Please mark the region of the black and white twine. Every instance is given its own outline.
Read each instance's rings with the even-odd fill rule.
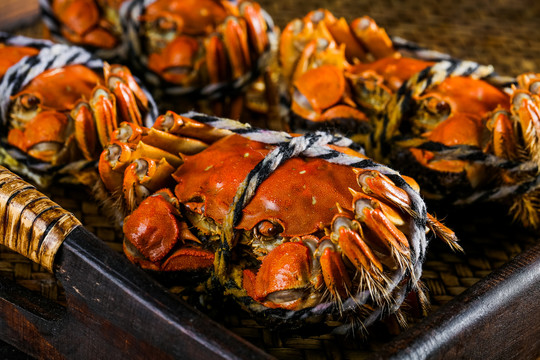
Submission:
[[[387,176],[400,188],[407,192],[411,200],[411,207],[416,216],[411,226],[409,238],[413,273],[409,273],[409,269],[401,268],[392,274],[386,291],[393,296],[386,309],[377,308],[362,322],[366,326],[386,313],[390,313],[398,310],[408,292],[417,287],[417,282],[421,276],[423,263],[428,242],[425,233],[427,218],[426,206],[419,194],[406,183],[399,173],[386,166],[376,163],[369,159],[360,159],[332,149],[326,145],[332,145],[355,148],[354,143],[348,138],[323,132],[308,133],[302,136],[294,137],[284,132],[257,129],[235,121],[205,115],[199,113],[191,112],[182,115],[217,128],[226,129],[249,139],[276,146],[246,177],[238,189],[224,222],[223,243],[223,251],[228,251],[232,246],[234,235],[234,228],[241,220],[243,208],[250,202],[255,195],[257,188],[271,175],[273,171],[286,161],[294,157],[309,157],[323,159],[332,163],[370,170],[375,170]],[[288,320],[302,320],[331,311],[353,311],[370,300],[372,295],[365,290],[345,300],[340,310],[331,302],[320,304],[312,308],[296,311],[288,311],[269,309],[261,309]],[[409,275],[407,287],[399,285]],[[228,256],[222,256],[218,258],[228,261]],[[225,270],[228,264],[222,264]]]

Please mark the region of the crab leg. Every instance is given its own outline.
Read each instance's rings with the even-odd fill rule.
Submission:
[[[129,210],[133,210],[147,197],[153,192],[165,187],[172,179],[171,174],[176,170],[165,159],[161,159],[159,162],[153,159],[147,158],[138,158],[126,168],[122,187],[125,200]]]
[[[486,126],[492,132],[492,150],[495,155],[502,158],[512,160],[516,160],[518,155],[517,146],[517,142],[513,127],[507,111],[503,110],[496,110],[487,123]]]
[[[366,243],[361,235],[362,231],[360,224],[352,221],[351,217],[344,213],[336,215],[332,223],[332,233],[331,238],[337,240],[344,254],[353,264],[357,269],[364,268],[369,272],[373,273],[372,265],[381,271],[382,271],[382,265],[371,249]],[[358,230],[354,230],[355,226]]]
[[[351,24],[351,28],[356,37],[361,40],[362,44],[373,54],[376,59],[382,58],[390,56],[395,52],[391,40],[384,29],[380,28],[373,19],[367,16],[355,19]]]
[[[101,179],[109,192],[114,193],[121,189],[123,182],[124,172],[126,168],[132,161],[132,150],[128,144],[120,142],[113,142],[107,146],[101,154],[98,165],[98,169],[100,174]]]
[[[144,137],[142,141],[146,144],[157,147],[173,154],[182,154],[189,155],[198,153],[208,147],[209,145],[199,140],[187,137],[180,137],[176,135],[152,128],[148,132],[147,136]]]
[[[98,136],[101,144],[104,148],[110,141],[110,136],[116,128],[117,117],[116,106],[116,98],[108,89],[100,85],[99,85],[92,91],[91,99],[89,103],[92,110],[96,125]]]
[[[111,137],[111,142],[117,141],[125,143],[136,144],[142,140],[143,136],[146,136],[148,132],[148,129],[140,126],[136,124],[129,122],[121,122],[118,127],[113,133]]]
[[[205,44],[206,54],[205,58],[206,62],[206,66],[210,80],[210,83],[214,84],[222,82],[226,80],[227,72],[227,62],[225,50],[224,46],[221,40],[217,35],[214,35],[209,38],[205,40]]]
[[[238,78],[245,74],[251,65],[248,42],[246,34],[242,28],[242,24],[236,19],[231,17],[226,22],[223,30],[227,53],[231,64],[233,77]]]
[[[109,86],[112,90],[114,95],[115,95],[117,104],[122,118],[126,121],[132,122],[140,126],[144,125],[143,124],[142,115],[137,104],[136,98],[133,92],[125,82],[119,77],[114,76],[110,77],[108,82]]]
[[[243,2],[240,6],[240,13],[243,17],[246,22],[249,34],[249,38],[253,47],[256,51],[256,55],[261,55],[267,47],[269,42],[268,37],[266,33],[267,28],[266,23],[261,13],[261,9],[259,4],[255,3],[247,2]]]
[[[74,120],[75,124],[75,138],[80,149],[86,159],[91,160],[95,159],[97,154],[97,134],[91,107],[86,101],[80,101],[71,112],[70,115]]]
[[[323,240],[319,246],[319,251],[321,254],[319,259],[324,281],[327,288],[334,297],[344,298],[348,296],[349,291],[351,288],[351,281],[340,254],[336,246],[329,240]]]
[[[169,110],[166,114],[158,117],[153,127],[158,130],[160,130],[181,136],[189,137],[200,140],[206,143],[210,144],[226,136],[231,134],[231,132],[227,130],[212,127],[189,118],[181,116]]]
[[[387,177],[379,172],[368,170],[354,168],[353,170],[356,174],[358,183],[361,187],[364,193],[369,194],[381,200],[387,201],[408,213],[412,212],[410,199],[407,193],[402,189],[398,187]]]
[[[104,73],[106,80],[115,77],[120,78],[122,82],[126,84],[133,94],[137,100],[142,109],[148,109],[148,98],[140,87],[135,80],[131,72],[127,67],[120,65],[110,65],[106,62],[104,65]]]

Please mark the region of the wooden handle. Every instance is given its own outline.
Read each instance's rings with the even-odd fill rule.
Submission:
[[[81,224],[72,213],[66,211],[32,186],[5,168],[0,166],[0,243],[32,260],[52,272],[54,258],[62,242],[73,229]]]

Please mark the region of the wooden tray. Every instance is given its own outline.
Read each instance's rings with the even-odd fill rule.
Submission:
[[[0,271],[27,287],[22,288],[2,279],[0,283],[0,337],[31,356],[46,358],[94,358],[113,354],[117,357],[148,357],[168,353],[178,358],[184,356],[207,358],[220,356],[261,358],[266,353],[281,359],[368,358],[502,358],[535,359],[540,357],[540,248],[537,235],[510,225],[510,220],[504,216],[505,209],[480,206],[470,210],[437,209],[437,216],[446,216],[448,224],[457,230],[467,254],[460,256],[434,244],[425,266],[424,277],[434,306],[428,317],[398,336],[374,328],[365,340],[354,338],[341,338],[328,334],[276,333],[259,326],[247,316],[232,309],[228,314],[213,314],[219,325],[187,307],[172,300],[150,279],[144,277],[138,285],[145,295],[177,308],[169,314],[179,324],[173,346],[157,338],[139,345],[134,341],[143,335],[132,335],[133,320],[126,316],[129,310],[122,306],[102,312],[91,285],[81,286],[78,282],[90,268],[69,261],[69,254],[90,256],[97,267],[102,266],[105,278],[115,274],[106,273],[116,261],[114,254],[90,239],[91,246],[68,243],[59,260],[64,268],[70,264],[79,271],[70,276],[57,276],[56,280],[47,278],[39,266],[29,265],[8,252],[0,261],[6,265]],[[493,64],[500,74],[511,75],[540,69],[540,43],[537,32],[540,4],[530,4],[526,1],[478,1],[473,4],[444,0],[418,3],[411,0],[397,2],[389,0],[374,2],[349,0],[298,2],[260,0],[261,4],[282,28],[288,21],[318,7],[324,7],[348,19],[366,14],[371,16],[390,33],[460,58]],[[118,231],[100,215],[98,206],[80,194],[80,190],[52,189],[49,195],[78,217],[88,229],[114,248],[119,248]],[[187,313],[197,318],[197,325],[186,331],[181,314]],[[27,27],[16,31],[28,35],[37,35],[38,27]],[[9,347],[5,347],[7,356],[21,356]],[[141,275],[130,267],[123,276]],[[67,309],[46,299],[52,299],[67,305]],[[14,23],[1,22],[4,27]]]

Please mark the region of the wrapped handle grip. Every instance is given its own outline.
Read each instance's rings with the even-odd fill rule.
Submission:
[[[52,272],[54,258],[61,244],[73,229],[81,224],[72,213],[67,211],[38,191],[31,185],[5,168],[0,166],[0,243],[32,260]]]

